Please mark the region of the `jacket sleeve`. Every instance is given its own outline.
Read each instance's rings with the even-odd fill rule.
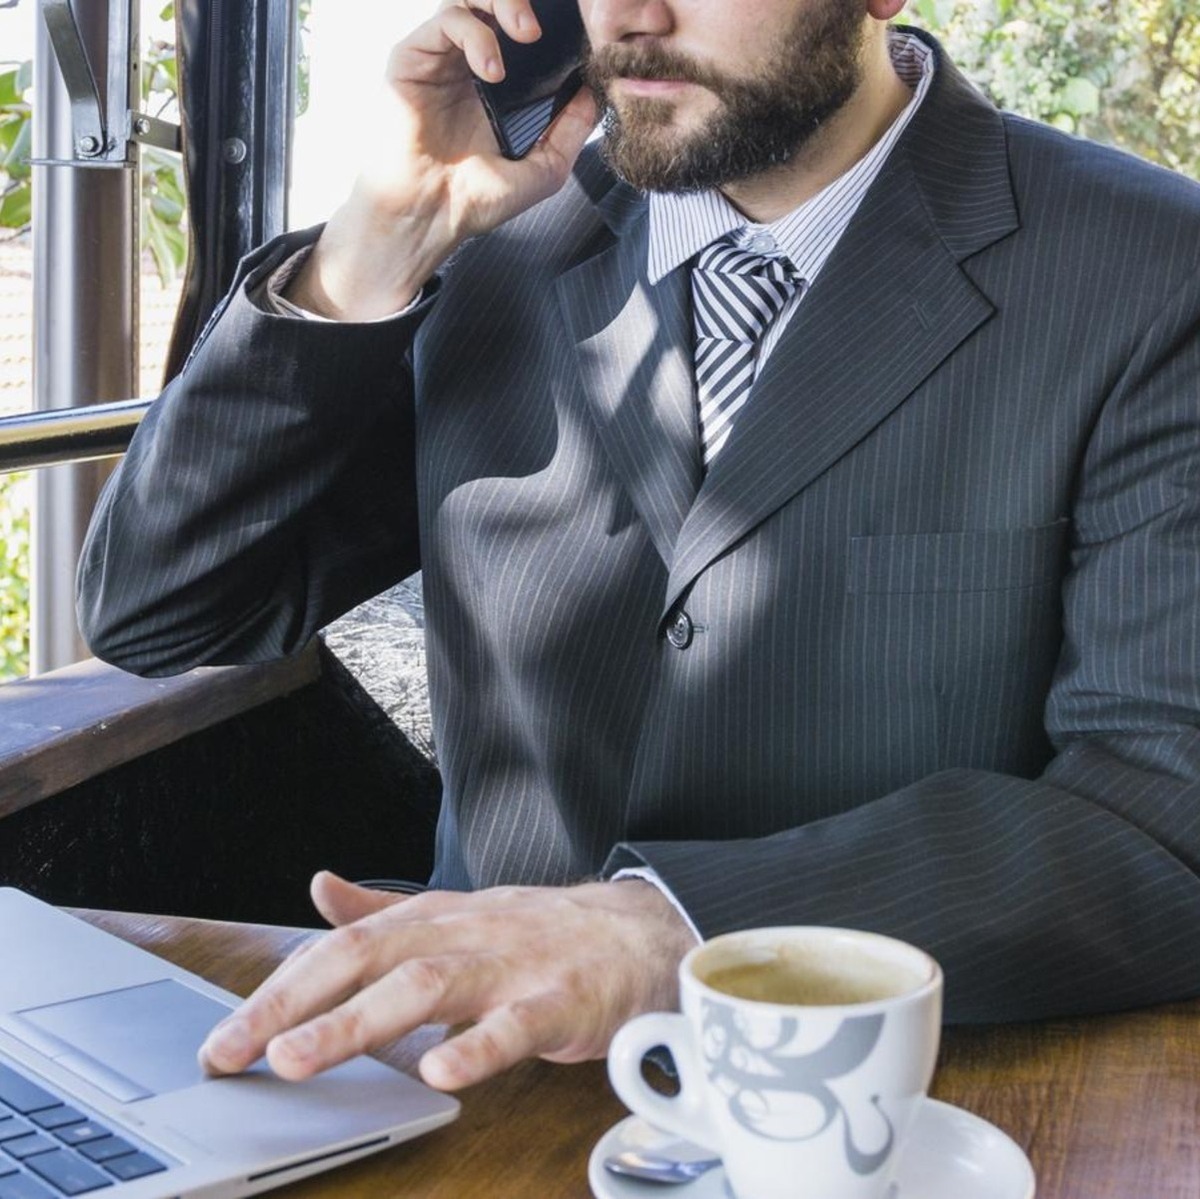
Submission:
[[[1056,754],[1039,778],[1017,778],[963,768],[939,773],[845,813],[757,840],[622,844],[611,855],[607,870],[644,862],[657,871],[706,936],[756,924],[827,924],[871,928],[921,944],[941,960],[947,976],[947,1019],[989,1021],[1125,1008],[1200,994],[1200,650],[1200,279],[1192,278],[1151,325],[1097,418],[1073,503],[1073,553],[1063,585],[1063,646],[1043,717]]]
[[[249,298],[270,273],[306,242],[310,235],[286,235],[243,261],[232,289],[203,333],[182,372],[153,404],[95,509],[79,566],[77,610],[82,633],[97,656],[136,673],[163,676],[199,665],[257,661],[297,652],[327,621],[418,568],[411,373],[406,359],[416,330],[432,303],[432,294],[412,312],[378,324],[350,325],[309,321],[267,313]]]

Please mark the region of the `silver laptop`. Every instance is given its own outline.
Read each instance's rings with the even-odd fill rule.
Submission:
[[[278,1080],[262,1062],[241,1076],[211,1079],[198,1068],[195,1055],[207,1032],[240,1001],[235,995],[16,890],[0,887],[0,1199],[53,1199],[84,1194],[114,1199],[165,1199],[200,1192],[215,1197],[251,1195],[379,1150],[454,1120],[458,1102],[370,1058],[360,1058],[299,1085]]]

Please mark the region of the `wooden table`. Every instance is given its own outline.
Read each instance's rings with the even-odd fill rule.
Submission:
[[[933,1095],[978,1113],[1008,1132],[1029,1153],[1038,1177],[1038,1199],[1197,1199],[1200,1195],[1200,1003],[1171,1005],[1137,1013],[1011,1026],[946,1030]],[[569,1067],[530,1062],[462,1094],[463,1112],[456,1123],[415,1141],[275,1192],[293,1199],[587,1199],[586,1162],[595,1140],[627,1113],[609,1089],[602,1062]],[[293,929],[86,911],[84,918],[238,993],[247,994],[307,934]],[[433,1030],[426,1030],[380,1055],[409,1072]]]

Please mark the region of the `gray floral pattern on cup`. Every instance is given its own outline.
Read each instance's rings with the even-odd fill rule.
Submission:
[[[844,1124],[843,1133],[847,1162],[860,1177],[876,1172],[887,1160],[894,1144],[894,1128],[876,1095],[870,1101],[887,1129],[885,1144],[874,1153],[859,1150],[849,1114],[827,1083],[851,1072],[867,1060],[879,1039],[885,1019],[883,1014],[847,1017],[824,1046],[799,1056],[785,1052],[799,1028],[799,1019],[781,1016],[773,1044],[764,1045],[748,1040],[732,1007],[705,999],[702,1011],[705,1058],[709,1079],[727,1095],[732,1118],[750,1131],[774,1140],[810,1140],[822,1134],[840,1116]],[[801,1135],[779,1135],[764,1128],[763,1113],[770,1113],[770,1093],[808,1096],[818,1104],[825,1116],[817,1130]],[[766,1068],[754,1071],[741,1064],[756,1059]]]

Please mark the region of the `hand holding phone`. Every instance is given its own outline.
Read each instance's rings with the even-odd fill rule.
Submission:
[[[506,73],[504,79],[496,83],[476,79],[476,87],[503,156],[519,160],[532,149],[561,110],[582,87],[582,63],[585,35],[578,0],[532,0],[532,7],[541,28],[541,37],[533,42],[519,42],[509,37],[490,14],[479,14],[497,33]]]
[[[465,240],[484,234],[561,189],[598,118],[591,94],[570,80],[584,40],[576,0],[504,0],[507,30],[501,31],[489,10],[493,0],[475,0],[479,8],[460,3],[446,4],[390,51],[383,95],[375,118],[378,136],[346,202],[333,213],[313,251],[288,289],[288,298],[314,312],[342,320],[370,320],[400,312]],[[528,104],[549,98],[550,102],[526,131],[507,133],[506,122]],[[517,16],[530,10],[539,20],[543,37],[517,43]],[[496,81],[493,65],[502,55],[508,79]],[[541,52],[527,59],[521,51],[541,45]],[[478,97],[482,91],[491,103],[486,115]],[[499,136],[507,158],[495,152]]]

